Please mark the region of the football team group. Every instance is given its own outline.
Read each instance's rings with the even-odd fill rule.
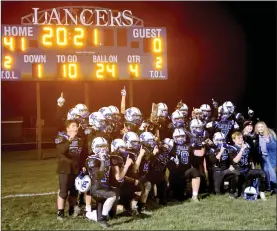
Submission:
[[[151,200],[155,203],[166,205],[169,201],[176,200],[183,201],[188,199],[199,204],[200,194],[225,194],[232,200],[242,197],[248,200],[267,200],[264,192],[269,191],[272,195],[276,193],[276,135],[273,130],[267,127],[266,123],[255,118],[254,111],[248,108],[247,116],[235,111],[235,106],[229,101],[220,104],[213,99],[210,104],[204,104],[189,113],[188,106],[181,101],[177,105],[175,110],[169,117],[167,104],[163,103],[153,104],[148,116],[143,116],[140,110],[136,107],[125,108],[126,92],[125,87],[121,92],[121,106],[120,110],[115,106],[102,107],[99,111],[90,113],[86,105],[80,103],[68,111],[62,94],[57,101],[57,118],[59,129],[58,135],[55,140],[58,159],[57,172],[59,180],[59,191],[57,201],[58,213],[57,220],[65,220],[65,205],[67,198],[69,203],[69,216],[76,217],[81,214],[82,207],[87,218],[96,222],[104,228],[109,227],[108,220],[117,215],[118,208],[123,208],[125,215],[134,216],[151,215],[152,212],[147,204]]]

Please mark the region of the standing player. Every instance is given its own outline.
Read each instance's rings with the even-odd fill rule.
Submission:
[[[76,206],[77,197],[78,193],[75,187],[75,179],[79,173],[80,167],[80,155],[82,151],[82,140],[77,137],[78,129],[79,125],[74,121],[66,121],[66,132],[60,132],[58,136],[55,140],[57,147],[58,164],[57,169],[57,173],[59,176],[59,192],[57,200],[58,213],[57,218],[59,220],[63,220],[64,216],[65,201],[68,197],[68,191],[70,191],[69,198],[69,215],[73,215],[74,209],[75,204]]]

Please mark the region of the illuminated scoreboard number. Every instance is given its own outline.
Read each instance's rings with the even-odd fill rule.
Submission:
[[[128,66],[128,68],[129,74],[131,78],[138,78],[140,75],[140,64],[136,63],[130,63]]]
[[[10,55],[4,55],[4,57],[2,59],[2,65],[3,69],[7,70],[11,70],[13,66],[13,57]]]
[[[64,79],[75,79],[79,78],[79,67],[78,63],[58,63],[58,77]]]
[[[163,51],[161,38],[154,38],[153,41],[153,50],[154,54],[158,56],[155,56],[154,67],[159,70],[163,68],[163,61],[162,54],[161,54]]]
[[[32,66],[32,77],[35,79],[40,79],[44,77],[44,64],[40,63],[33,63]]]
[[[41,41],[42,45],[45,47],[64,47],[73,46],[73,45],[78,48],[81,48],[89,44],[90,45],[96,46],[100,45],[100,34],[98,29],[96,28],[88,29],[88,30],[82,27],[56,27],[46,26],[42,28]]]
[[[5,51],[12,52],[25,52],[27,49],[27,39],[24,37],[5,36],[3,37],[2,38],[2,42],[4,50],[5,53]]]
[[[116,63],[98,63],[97,62],[96,67],[95,75],[97,79],[105,79],[106,77],[110,77],[114,79],[118,78],[117,77],[117,68]]]

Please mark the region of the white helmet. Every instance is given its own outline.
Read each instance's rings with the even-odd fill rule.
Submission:
[[[116,122],[120,120],[121,116],[120,115],[119,109],[115,106],[112,105],[108,107],[112,112],[112,116],[114,121],[116,121]]]
[[[126,149],[127,147],[126,143],[122,140],[124,139],[116,139],[112,141],[111,146],[111,152],[119,152],[120,150],[120,148]]]
[[[90,114],[89,119],[89,124],[92,126],[96,127],[98,130],[103,131],[105,130],[105,127],[106,123],[105,125],[106,120],[102,113],[100,112],[94,112]]]
[[[225,141],[225,136],[224,134],[220,132],[216,132],[213,136],[213,143],[217,146],[221,146]]]
[[[91,180],[89,176],[87,175],[83,176],[82,178],[82,176],[78,176],[75,180],[75,186],[78,191],[84,193],[84,192],[88,192],[90,190],[91,184]]]
[[[230,101],[228,101],[224,102],[225,103],[221,106],[224,106],[228,109],[231,114],[234,113],[235,109],[235,108],[234,104]]]
[[[124,116],[126,121],[133,124],[137,125],[141,125],[142,121],[142,116],[141,112],[138,108],[134,107],[130,107],[132,108],[128,108],[125,112]]]
[[[80,114],[79,110],[77,108],[74,108],[70,109],[67,115],[67,120],[73,120],[77,119],[77,118]]]
[[[202,104],[200,107],[200,109],[202,112],[204,117],[209,117],[211,114],[211,109],[210,105],[206,104]]]
[[[175,143],[180,145],[184,145],[186,141],[186,134],[184,130],[185,129],[179,128],[175,128],[174,132],[173,133],[173,139]]]
[[[188,106],[187,105],[183,103],[178,109],[178,110],[182,112],[185,117],[188,115]]]
[[[157,105],[158,109],[157,114],[158,117],[167,117],[168,115],[168,108],[166,104],[164,103],[158,103]]]
[[[178,110],[176,110],[172,113],[171,118],[174,128],[179,128],[184,126],[184,116],[182,112]]]
[[[257,200],[258,196],[258,194],[256,188],[252,186],[248,186],[250,187],[245,188],[243,195],[246,200]]]
[[[204,125],[202,121],[198,119],[193,119],[192,121],[191,119],[190,125],[190,129],[191,133],[195,135],[202,134],[204,130],[204,126],[203,128]]]
[[[223,105],[221,111],[220,116],[222,120],[226,120],[230,117],[232,113],[231,112],[227,107]]]
[[[140,148],[140,139],[138,135],[136,133],[132,132],[128,132],[123,135],[123,140],[126,144],[128,149],[132,149],[139,150]]]
[[[98,111],[102,113],[104,117],[108,120],[112,120],[112,112],[110,108],[108,107],[103,107],[98,110]]]
[[[174,140],[169,138],[165,138],[162,142],[163,146],[165,152],[171,152],[171,151],[173,148],[174,144]]]
[[[194,114],[194,118],[195,117],[199,119],[202,117],[203,113],[201,109],[199,108],[194,108],[192,114]]]
[[[80,114],[79,115],[84,118],[87,118],[89,116],[89,112],[87,106],[83,104],[78,104],[74,107],[78,109]]]
[[[108,142],[102,137],[98,137],[94,138],[91,144],[91,149],[93,153],[97,155],[101,154],[108,155],[109,150],[108,146]]]
[[[140,142],[146,146],[146,147],[154,149],[152,148],[154,148],[156,144],[155,137],[151,132],[143,132],[140,136]]]

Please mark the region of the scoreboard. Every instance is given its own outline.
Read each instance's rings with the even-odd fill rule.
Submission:
[[[1,28],[2,35],[1,50],[2,51],[1,76],[2,81],[31,81],[82,80],[86,81],[101,80],[167,80],[167,57],[166,28],[134,27],[94,27],[72,26],[42,25],[2,25]]]

